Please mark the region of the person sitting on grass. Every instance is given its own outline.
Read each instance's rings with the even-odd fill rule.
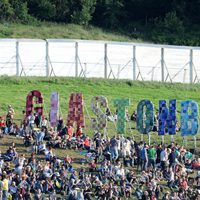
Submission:
[[[95,172],[97,167],[97,163],[96,165],[95,160],[92,160],[90,164],[89,162],[89,172]]]
[[[67,165],[70,165],[71,164],[73,160],[72,159],[68,154],[64,159],[64,163]]]
[[[24,145],[27,147],[31,146],[32,141],[33,139],[30,134],[26,134],[24,138]]]
[[[35,123],[35,117],[34,113],[31,113],[27,118],[27,125],[28,123],[29,130],[33,130]]]
[[[11,147],[9,147],[9,148],[5,154],[3,154],[3,157],[5,161],[13,161],[16,156],[17,156],[16,151],[15,153]]]
[[[192,164],[192,168],[196,170],[200,170],[200,158],[199,158],[195,159],[195,160]]]
[[[86,137],[83,142],[84,146],[84,147],[86,150],[90,150],[90,141],[89,137]]]

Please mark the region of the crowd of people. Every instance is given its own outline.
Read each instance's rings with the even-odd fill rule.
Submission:
[[[58,121],[56,128],[49,127],[49,122],[47,118],[33,113],[26,118],[24,110],[22,113],[22,119],[19,126],[14,121],[14,109],[9,106],[5,122],[2,116],[0,119],[0,134],[2,138],[9,134],[22,139],[30,154],[19,153],[18,148],[14,142],[8,147],[7,152],[0,152],[0,199],[5,200],[9,199],[18,200],[44,199],[89,200],[95,199],[110,200],[130,199],[147,200],[198,200],[200,193],[200,154],[189,151],[179,144],[174,143],[166,144],[162,143],[149,145],[143,141],[138,142],[130,137],[117,136],[109,137],[98,132],[91,138],[86,135],[80,126],[76,130],[71,126],[65,126],[61,117]],[[74,165],[75,159],[67,155],[68,150],[81,153],[81,159]],[[54,148],[62,148],[66,149],[66,155],[62,158],[55,155]]]

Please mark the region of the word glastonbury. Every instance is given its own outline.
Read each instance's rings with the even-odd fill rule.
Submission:
[[[198,116],[198,105],[195,101],[191,100],[181,101],[180,124],[180,130],[182,136],[195,136],[198,132],[199,125]],[[169,109],[165,100],[159,100],[158,127],[158,135],[162,136],[168,133],[170,135],[176,135],[176,125],[177,121],[176,110],[176,100],[169,100]],[[141,100],[137,106],[137,111],[136,126],[138,131],[142,134],[148,134],[152,131],[154,123],[154,108],[153,103],[149,100]],[[69,108],[67,120],[67,126],[73,126],[73,123],[76,122],[78,127],[85,127],[83,93],[71,93],[69,101]],[[94,96],[91,101],[91,108],[96,117],[92,122],[92,127],[95,131],[99,131],[104,129],[107,125],[107,117],[101,108],[108,108],[108,102],[106,97],[102,96]],[[26,101],[26,117],[30,116],[35,110],[41,117],[43,114],[43,97],[40,91],[35,90],[30,92],[27,96]],[[129,99],[114,99],[114,105],[117,109],[117,130],[118,134],[124,134],[125,130],[125,124],[126,122],[125,117],[126,111],[126,107],[130,105]],[[56,126],[57,121],[58,117],[59,107],[59,95],[56,91],[51,94],[51,103],[50,120],[51,126]],[[39,106],[34,108],[34,98],[36,98],[36,104],[40,104]]]

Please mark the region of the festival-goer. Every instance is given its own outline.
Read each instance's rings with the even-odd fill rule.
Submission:
[[[141,171],[145,170],[146,171],[147,170],[148,160],[148,153],[147,148],[148,148],[147,144],[144,144],[144,145],[140,152],[140,158],[141,164],[140,162],[141,167]]]
[[[116,136],[113,136],[115,137],[111,138],[110,142],[110,146],[111,156],[112,160],[115,161],[118,159],[119,152],[118,151],[118,139],[117,141]]]
[[[13,121],[15,112],[14,111],[14,110],[10,104],[8,107],[8,111],[7,112],[10,116],[12,121]]]
[[[60,196],[65,199],[87,200],[98,199],[113,199],[117,200],[122,199],[148,199],[153,200],[186,199],[197,200],[199,195],[200,185],[200,160],[199,155],[194,155],[188,151],[181,145],[172,143],[169,145],[162,143],[148,146],[145,142],[139,142],[135,141],[131,138],[126,138],[122,136],[115,136],[110,139],[106,135],[97,132],[92,139],[81,130],[81,134],[77,134],[72,126],[64,127],[62,119],[57,130],[48,126],[49,122],[45,122],[46,125],[36,127],[33,112],[28,118],[28,123],[21,127],[22,131],[15,131],[19,138],[23,138],[24,144],[27,148],[26,155],[18,152],[18,146],[14,143],[8,147],[7,151],[0,153],[0,196],[4,199],[36,199],[40,200],[46,197],[50,199],[59,199]],[[70,152],[66,151],[64,158],[58,157],[54,152],[54,148],[64,148],[79,152],[81,159],[77,158],[72,158]],[[141,167],[141,172],[134,172]],[[170,192],[166,191],[168,186]],[[15,122],[13,121],[10,130]],[[12,134],[11,131],[6,133]],[[4,127],[7,128],[7,123]]]
[[[0,137],[3,137],[3,132],[4,134],[5,130],[6,125],[3,117],[0,116]]]
[[[149,164],[148,162],[149,166],[150,168],[152,165],[153,170],[155,170],[156,164],[156,156],[157,154],[155,149],[153,145],[152,144],[148,150],[148,160]]]

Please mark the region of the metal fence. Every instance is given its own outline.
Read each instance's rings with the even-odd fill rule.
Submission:
[[[108,41],[94,41],[78,40],[56,39],[36,40],[38,39],[0,39],[0,75],[33,76],[61,76],[84,77],[96,77],[116,79],[124,79],[152,81],[173,82],[196,83],[200,82],[200,47],[173,46],[167,45],[159,45],[139,43],[112,42]]]

